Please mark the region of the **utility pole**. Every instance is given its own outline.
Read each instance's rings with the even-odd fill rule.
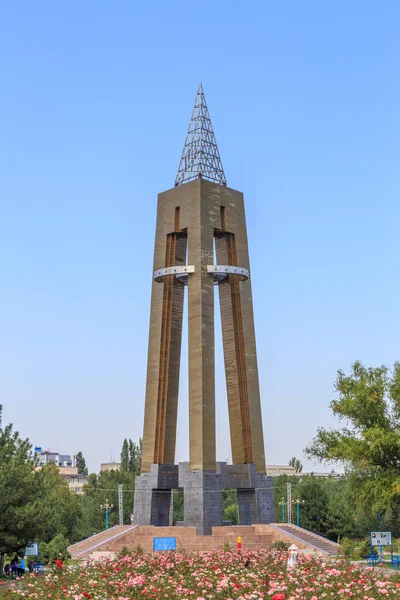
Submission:
[[[285,500],[283,496],[279,504],[281,507],[281,520],[283,524],[285,521]]]
[[[288,505],[287,512],[287,521],[288,523],[292,523],[292,499],[291,484],[289,481],[287,484],[287,507]]]
[[[122,496],[123,489],[122,491],[123,484],[118,484],[118,497],[119,517],[119,524],[121,525],[125,524],[123,522],[123,494]]]

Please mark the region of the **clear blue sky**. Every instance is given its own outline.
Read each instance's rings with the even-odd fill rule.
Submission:
[[[334,426],[328,407],[337,368],[347,369],[356,358],[372,366],[400,359],[399,283],[400,7],[398,2],[248,1],[122,1],[50,2],[2,2],[0,8],[0,390],[5,416],[36,445],[69,454],[82,449],[92,470],[102,461],[118,458],[123,437],[138,439],[142,431],[150,293],[157,193],[172,187],[198,83],[202,80],[229,186],[244,191],[246,200],[267,459],[271,463],[286,463],[293,454],[299,457],[319,425]],[[218,459],[230,456],[219,328],[217,332]],[[181,380],[178,460],[187,459],[187,376]]]

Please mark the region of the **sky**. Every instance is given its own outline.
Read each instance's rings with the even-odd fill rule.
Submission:
[[[61,2],[0,1],[0,393],[4,423],[13,422],[20,434],[43,448],[66,454],[82,451],[91,470],[98,470],[101,462],[118,459],[124,437],[136,440],[142,435],[151,282],[157,194],[173,186],[198,84],[202,81],[229,186],[245,193],[266,453],[269,464],[286,464],[293,455],[303,460],[306,469],[325,470],[302,456],[319,427],[337,427],[329,409],[338,368],[347,371],[356,359],[369,366],[390,365],[400,358],[399,202],[400,82],[398,74],[400,6],[396,1],[277,2],[261,0],[145,1],[97,0]],[[216,324],[217,459],[231,459],[220,328]],[[177,460],[188,460],[187,330],[185,326],[180,387]]]

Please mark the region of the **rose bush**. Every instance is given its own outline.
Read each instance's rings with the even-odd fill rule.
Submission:
[[[260,598],[275,600],[317,600],[338,598],[345,599],[377,600],[383,598],[400,600],[400,577],[398,573],[388,572],[382,569],[362,569],[340,560],[328,562],[316,557],[300,555],[297,568],[292,571],[286,571],[286,552],[261,550],[255,551],[244,550],[227,552],[221,551],[196,555],[182,554],[173,552],[152,554],[134,554],[115,560],[87,564],[81,567],[60,569],[48,573],[43,577],[25,576],[20,590],[18,584],[4,592],[3,596],[8,600],[21,599],[37,600],[41,599],[58,600],[68,599],[79,600],[109,600],[151,599],[208,600],[218,599],[233,600],[252,600]]]

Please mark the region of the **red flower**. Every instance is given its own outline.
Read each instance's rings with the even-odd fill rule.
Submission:
[[[276,594],[272,596],[272,600],[284,600],[285,596],[284,593],[279,593],[277,594]]]

